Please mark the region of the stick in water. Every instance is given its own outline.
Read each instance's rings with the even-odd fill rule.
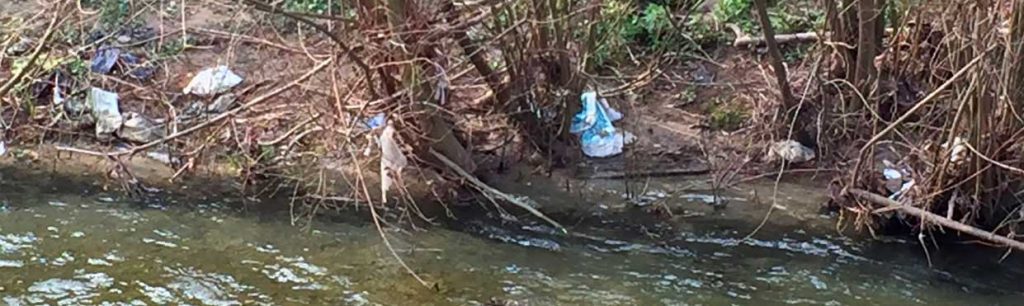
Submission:
[[[483,191],[491,194],[528,211],[532,214],[556,227],[563,233],[569,233],[562,225],[548,217],[533,207],[519,199],[498,190],[484,183],[464,170],[455,163],[443,155],[431,149],[430,153],[471,183],[479,188]]]
[[[922,222],[933,222],[941,226],[951,229],[985,240],[1003,245],[1017,250],[1024,251],[1024,242],[1012,239],[989,232],[927,211],[910,205],[905,205],[880,195],[859,189],[849,189],[850,194],[854,195],[862,199],[884,206],[900,210],[906,213],[922,219]]]

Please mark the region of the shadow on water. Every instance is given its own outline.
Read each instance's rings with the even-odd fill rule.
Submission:
[[[0,182],[0,302],[10,305],[62,304],[91,305],[195,304],[204,305],[480,305],[493,298],[516,301],[523,305],[771,305],[783,304],[830,305],[1017,305],[1023,296],[1022,261],[1014,256],[999,264],[1000,252],[967,246],[947,246],[930,252],[934,267],[929,267],[918,244],[911,242],[858,240],[789,228],[767,227],[753,239],[744,240],[746,225],[698,218],[667,224],[647,220],[591,218],[572,224],[570,234],[561,234],[542,224],[501,222],[482,216],[466,216],[456,223],[423,231],[388,231],[397,250],[420,275],[432,283],[434,289],[423,288],[401,269],[383,246],[374,228],[365,221],[315,222],[309,232],[290,225],[287,212],[240,212],[219,197],[201,197],[185,200],[157,197],[144,203],[126,201],[113,192],[99,192],[87,184],[75,189],[72,181],[26,181],[6,173]]]

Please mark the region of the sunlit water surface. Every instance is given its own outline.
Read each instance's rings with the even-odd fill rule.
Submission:
[[[622,235],[598,226],[576,226],[568,237],[541,226],[500,227],[491,222],[467,220],[459,232],[436,227],[423,231],[388,232],[394,247],[431,288],[424,287],[406,273],[385,248],[374,226],[365,222],[315,222],[308,230],[293,226],[287,213],[240,212],[218,201],[136,203],[119,199],[116,194],[58,195],[7,186],[8,192],[0,191],[0,304],[20,305],[481,305],[492,298],[517,301],[522,305],[1017,305],[1024,301],[1021,264],[1013,257],[999,265],[999,253],[979,250],[932,250],[933,267],[929,268],[920,248],[910,243],[857,242],[843,238],[766,229],[754,240],[740,241],[745,234],[722,226],[696,224],[667,238]]]

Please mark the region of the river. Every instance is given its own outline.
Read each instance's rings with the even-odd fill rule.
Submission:
[[[494,298],[533,305],[1020,305],[1024,289],[1024,265],[1014,256],[999,264],[1000,253],[987,249],[953,246],[931,251],[931,268],[918,245],[894,239],[882,242],[765,227],[756,239],[741,241],[746,233],[722,223],[694,221],[684,230],[639,236],[601,222],[583,222],[570,226],[570,235],[561,235],[541,225],[500,226],[491,221],[464,219],[461,226],[387,232],[397,253],[428,283],[426,288],[406,273],[384,246],[374,225],[361,218],[316,219],[307,227],[292,226],[288,213],[238,210],[231,199],[204,199],[176,200],[158,197],[144,201],[128,201],[116,192],[82,191],[59,183],[45,188],[36,183],[7,182],[0,189],[0,305],[480,305]]]

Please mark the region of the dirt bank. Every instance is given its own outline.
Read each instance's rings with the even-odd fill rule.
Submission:
[[[550,176],[531,174],[528,167],[515,167],[504,173],[487,177],[487,183],[507,193],[532,199],[538,209],[570,229],[581,223],[630,225],[635,231],[682,230],[697,224],[729,224],[732,230],[752,234],[762,221],[774,229],[800,230],[810,234],[836,234],[835,219],[822,214],[819,207],[829,199],[820,183],[815,183],[812,176],[782,181],[778,187],[776,206],[772,209],[774,184],[771,180],[758,180],[716,192],[706,175],[683,176],[637,180],[609,179],[580,179],[562,170]],[[106,158],[58,151],[51,145],[29,147],[13,146],[5,156],[0,158],[0,183],[5,193],[20,193],[26,186],[18,182],[50,182],[45,186],[33,186],[56,193],[89,194],[100,192],[123,193],[124,179],[116,177],[118,164]],[[230,165],[207,166],[186,177],[175,178],[176,170],[153,155],[121,159],[135,179],[132,187],[138,190],[136,197],[144,202],[148,199],[173,198],[187,206],[189,199],[230,198],[239,199],[240,204],[276,210],[296,207],[264,207],[258,194],[245,197]],[[425,217],[437,220],[470,216],[494,210],[486,199],[465,199],[461,202],[437,203],[434,195],[419,188],[419,193],[411,193]],[[513,218],[526,223],[544,223],[521,209],[506,206],[507,218]],[[366,210],[350,204],[338,210],[320,210],[321,214],[365,214]],[[276,203],[315,203],[303,195],[280,192],[277,197],[297,196],[296,201],[268,201]],[[387,215],[401,217],[403,206],[393,206]],[[338,202],[350,201],[353,205],[357,199],[333,199]],[[348,174],[338,172],[327,176],[344,177]],[[263,188],[287,188],[282,186],[252,186]]]

